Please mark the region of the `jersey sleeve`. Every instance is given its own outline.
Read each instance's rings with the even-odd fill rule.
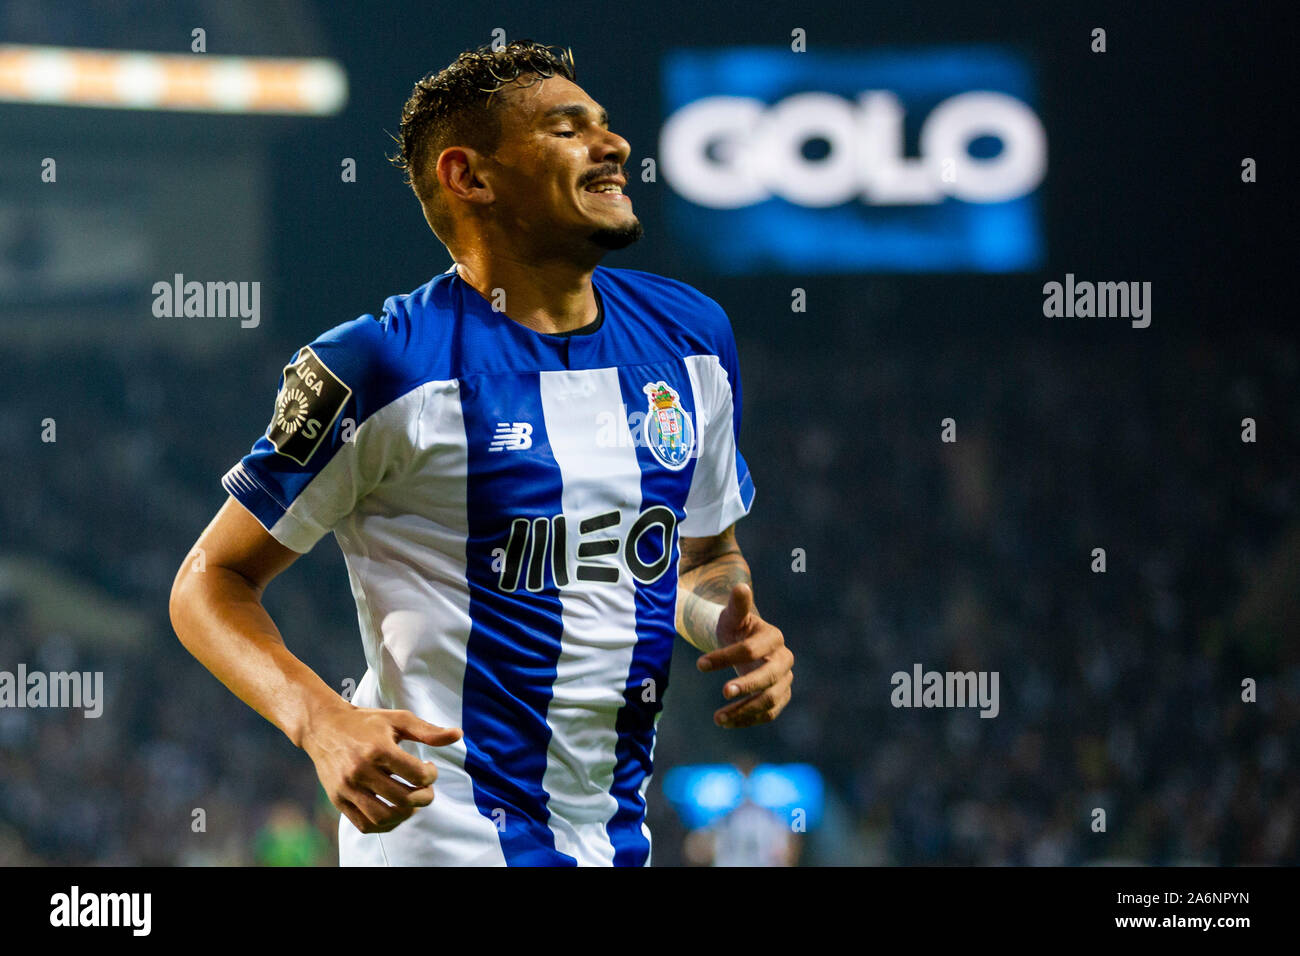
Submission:
[[[281,375],[269,426],[248,452],[222,479],[222,485],[282,544],[297,552],[306,553],[384,479],[401,472],[412,457],[419,417],[419,390],[402,395],[401,382],[386,359],[382,323],[368,315],[330,331],[294,353]]]
[[[698,455],[686,504],[686,516],[678,529],[685,537],[709,537],[719,534],[750,511],[755,492],[754,484],[739,444],[742,404],[741,380],[735,339],[725,312],[709,300],[720,320],[714,337],[716,355],[694,356],[687,360],[696,403]]]

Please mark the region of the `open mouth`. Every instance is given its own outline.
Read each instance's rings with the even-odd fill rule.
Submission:
[[[626,201],[631,201],[623,194],[621,183],[609,180],[602,180],[590,184],[584,187],[584,192],[607,199]]]

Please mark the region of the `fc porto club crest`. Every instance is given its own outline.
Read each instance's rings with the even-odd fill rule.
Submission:
[[[657,460],[666,467],[675,471],[683,469],[689,461],[695,446],[695,433],[692,421],[681,406],[678,392],[662,380],[644,385],[643,390],[648,399],[648,408],[643,427],[643,438],[646,445]]]

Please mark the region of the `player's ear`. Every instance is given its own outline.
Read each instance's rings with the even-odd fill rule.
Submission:
[[[486,204],[495,199],[490,185],[481,174],[486,164],[486,157],[474,149],[466,147],[448,147],[439,155],[436,166],[437,175],[441,185],[454,197],[471,203]]]

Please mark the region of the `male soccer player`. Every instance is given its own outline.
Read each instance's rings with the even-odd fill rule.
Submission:
[[[574,81],[571,54],[523,41],[468,53],[417,84],[402,113],[400,160],[433,231],[455,258],[453,268],[371,314],[340,325],[299,350],[284,369],[270,427],[222,481],[231,496],[199,539],[205,571],[183,563],[173,589],[170,614],[180,640],[211,672],[309,754],[340,819],[341,864],[647,865],[651,854],[644,798],[675,631],[701,651],[700,669],[736,668],[714,720],[725,728],[773,720],[790,700],[793,659],[780,630],[759,617],[732,525],[750,509],[754,488],[737,444],[742,399],[736,349],[727,317],[714,301],[676,280],[597,266],[606,252],[635,242],[642,228],[622,190],[630,146],[609,129],[605,113]],[[347,561],[368,667],[349,703],[289,652],[260,601],[266,584],[332,529]]]

